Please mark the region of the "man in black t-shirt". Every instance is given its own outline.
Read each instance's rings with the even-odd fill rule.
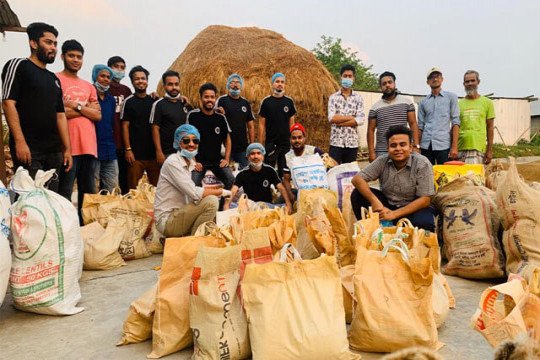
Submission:
[[[165,94],[163,98],[155,102],[152,108],[150,116],[150,124],[152,124],[152,136],[156,152],[156,159],[160,166],[164,162],[166,157],[176,152],[173,147],[173,141],[174,133],[179,126],[185,123],[187,114],[193,108],[181,97],[180,90],[180,77],[177,71],[167,71],[162,76],[163,85],[165,90]]]
[[[292,213],[292,205],[286,190],[279,178],[275,170],[270,166],[263,163],[264,159],[265,151],[264,147],[259,143],[252,143],[247,148],[247,157],[249,161],[249,166],[243,169],[237,176],[234,184],[231,190],[231,196],[224,202],[224,210],[229,209],[232,199],[235,195],[241,186],[244,192],[250,200],[257,202],[264,202],[271,207],[273,207],[272,200],[272,194],[271,185],[275,186],[280,192],[285,202],[288,214]]]
[[[201,186],[206,171],[209,170],[220,180],[224,183],[226,189],[231,189],[234,181],[234,177],[229,166],[231,147],[230,129],[225,116],[214,111],[217,92],[215,85],[211,83],[204,83],[199,90],[202,108],[193,110],[188,114],[187,123],[196,127],[200,134],[200,142],[196,159],[196,165],[191,177],[197,186]],[[225,147],[225,157],[221,157],[221,149],[222,143]]]
[[[273,94],[263,99],[259,112],[259,139],[265,146],[267,156],[265,162],[274,168],[277,160],[278,173],[281,178],[283,177],[283,169],[286,167],[285,154],[290,150],[289,129],[293,126],[296,110],[293,99],[284,95],[285,89],[285,76],[281,73],[277,73],[272,76],[271,82],[273,89]]]
[[[232,74],[227,81],[227,86],[228,94],[220,97],[217,102],[216,106],[226,117],[231,129],[231,137],[232,145],[231,156],[234,161],[240,164],[240,168],[246,167],[248,163],[246,155],[246,148],[248,145],[248,133],[249,135],[249,143],[255,142],[255,136],[254,117],[252,112],[250,103],[244,98],[239,95],[243,87],[243,79],[237,74]]]
[[[152,185],[157,186],[161,166],[156,160],[156,154],[154,145],[152,139],[152,129],[148,120],[155,100],[147,94],[148,78],[149,72],[141,66],[136,66],[128,73],[136,93],[130,96],[123,102],[120,116],[123,127],[123,141],[125,145],[125,159],[128,164],[127,171],[127,185],[129,189],[135,189],[145,170],[147,173],[149,181]]]
[[[58,191],[58,176],[64,166],[66,172],[70,170],[72,165],[71,147],[60,82],[56,75],[46,69],[47,64],[53,63],[57,52],[57,40],[58,32],[53,26],[43,23],[32,23],[27,28],[31,53],[29,58],[11,59],[5,65],[2,72],[2,105],[10,131],[9,145],[15,169],[21,166],[29,170],[30,174],[33,178],[38,170],[56,169],[56,175],[48,183],[49,190]]]

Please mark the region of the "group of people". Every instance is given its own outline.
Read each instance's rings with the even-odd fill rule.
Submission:
[[[71,200],[75,180],[77,181],[79,210],[85,193],[94,193],[97,188],[111,190],[118,185],[125,192],[135,187],[145,171],[150,182],[157,187],[154,213],[157,229],[167,236],[182,236],[194,232],[199,224],[213,219],[217,210],[230,208],[240,188],[252,201],[262,201],[273,207],[272,185],[281,194],[279,203],[290,213],[297,195],[291,180],[290,162],[292,158],[316,154],[323,155],[323,151],[306,143],[306,129],[294,119],[297,112],[293,99],[285,95],[286,75],[278,72],[271,77],[272,94],[262,100],[258,115],[258,143],[255,136],[255,118],[249,102],[241,96],[244,86],[241,75],[233,74],[227,79],[227,94],[219,97],[215,84],[205,83],[199,88],[200,104],[194,108],[180,92],[180,75],[171,69],[162,75],[165,97],[147,93],[149,72],[143,66],[134,66],[128,73],[135,93],[121,83],[126,71],[126,63],[120,56],[113,56],[104,64],[95,65],[92,70],[92,84],[77,76],[83,64],[84,48],[77,40],[67,40],[62,44],[61,55],[65,70],[55,74],[45,69],[56,57],[58,32],[52,25],[34,22],[27,27],[31,52],[30,58],[8,60],[2,71],[2,103],[10,131],[10,148],[14,166],[27,168],[32,176],[40,169],[55,169],[58,175],[47,186]],[[369,110],[367,137],[370,163],[352,179],[356,189],[351,198],[355,214],[359,217],[361,206],[372,206],[385,221],[408,217],[416,224],[431,230],[434,219],[429,200],[434,191],[432,164],[441,164],[451,159],[460,159],[467,163],[489,163],[492,155],[494,110],[491,100],[478,94],[479,74],[475,71],[466,71],[464,78],[466,97],[459,101],[456,95],[441,89],[443,79],[441,69],[433,68],[427,72],[427,82],[432,92],[418,104],[417,118],[413,101],[397,92],[394,73],[384,72],[378,77],[383,97]],[[328,119],[331,127],[329,156],[334,165],[356,161],[359,147],[358,127],[366,121],[362,96],[352,90],[355,79],[355,67],[345,64],[341,70],[341,88],[328,99]],[[223,188],[202,186],[208,169],[223,183]],[[238,163],[241,170],[235,177],[230,166],[231,161]],[[379,179],[380,190],[371,189],[367,183]]]

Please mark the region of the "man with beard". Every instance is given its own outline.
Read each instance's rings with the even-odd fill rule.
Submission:
[[[305,156],[309,155],[318,154],[322,157],[325,153],[320,149],[311,145],[306,145],[306,132],[304,127],[301,124],[297,123],[290,128],[290,134],[291,150],[285,155],[286,161],[286,167],[284,168],[283,183],[289,198],[295,202],[297,190],[292,188],[290,166],[290,160],[295,157]]]
[[[197,128],[200,133],[200,142],[199,151],[196,157],[196,164],[192,176],[193,180],[197,186],[201,186],[206,171],[210,170],[218,179],[222,181],[226,189],[231,189],[234,181],[234,177],[229,166],[231,147],[230,128],[224,115],[214,111],[217,94],[217,89],[215,85],[211,83],[204,83],[199,90],[201,108],[192,110],[187,117],[187,123]],[[225,156],[221,157],[221,149],[222,143],[225,147]]]
[[[156,152],[156,159],[160,166],[164,162],[166,157],[174,153],[173,140],[175,130],[181,125],[185,123],[187,114],[192,108],[185,99],[181,98],[180,91],[180,75],[175,71],[169,70],[162,75],[162,80],[165,92],[165,96],[154,103],[150,115],[150,123],[152,126],[152,136]]]
[[[396,76],[393,73],[386,71],[379,76],[380,87],[383,94],[381,99],[373,105],[369,112],[368,119],[367,141],[368,143],[369,161],[372,162],[379,156],[387,153],[387,146],[386,133],[391,126],[404,125],[408,124],[412,131],[413,137],[413,151],[419,153],[420,151],[418,128],[416,120],[414,104],[412,100],[402,95],[398,94],[395,83]],[[376,129],[376,144],[375,143],[375,131]]]
[[[362,207],[367,208],[371,206],[373,210],[379,213],[379,219],[396,223],[400,218],[408,218],[414,226],[430,231],[434,231],[435,211],[430,205],[431,196],[435,193],[433,167],[425,156],[412,152],[412,131],[405,125],[399,126],[391,126],[386,133],[386,137],[388,145],[388,154],[382,155],[359,172],[352,180],[355,189],[351,195],[351,202],[354,213],[357,219],[361,219]],[[379,180],[381,190],[370,188],[368,182]]]
[[[458,155],[458,135],[460,122],[459,115],[458,99],[456,94],[447,91],[443,91],[441,87],[443,80],[442,71],[438,68],[434,67],[429,70],[427,74],[427,83],[431,89],[431,93],[419,102],[418,107],[418,123],[421,153],[428,158],[433,165],[438,164],[443,164],[449,159],[457,159]]]
[[[274,205],[272,201],[272,193],[271,184],[282,194],[288,214],[292,214],[292,205],[285,188],[281,182],[275,169],[264,163],[265,148],[259,143],[253,143],[248,146],[246,150],[249,166],[238,173],[231,191],[231,196],[225,201],[223,209],[225,210],[229,209],[232,200],[236,194],[240,187],[250,200],[257,202],[264,202],[270,208],[283,205]]]
[[[228,94],[219,97],[216,106],[217,109],[225,115],[231,128],[231,139],[232,143],[231,158],[243,168],[247,166],[248,162],[246,155],[246,148],[248,145],[248,133],[249,135],[249,143],[254,142],[255,138],[254,116],[252,112],[250,103],[244,98],[239,95],[243,89],[243,79],[237,74],[232,74],[227,81],[227,86]]]
[[[263,99],[260,106],[259,115],[259,140],[265,147],[266,153],[265,162],[269,165],[273,167],[277,164],[279,177],[283,178],[283,170],[286,166],[285,155],[290,149],[289,130],[295,122],[294,117],[296,110],[293,99],[284,95],[285,91],[286,79],[284,74],[278,72],[273,75],[271,79],[271,83],[273,90],[273,94]]]
[[[131,90],[127,86],[120,83],[120,82],[125,76],[126,63],[122,57],[118,56],[113,56],[107,60],[107,66],[111,68],[113,72],[109,92],[115,99],[116,102],[113,132],[116,148],[118,165],[118,181],[123,194],[128,192],[127,180],[126,176],[127,170],[127,164],[125,160],[125,144],[123,143],[122,126],[120,118],[120,113],[123,103],[131,94]]]
[[[78,198],[78,206],[81,225],[82,225],[82,217],[81,210],[85,193],[95,193],[96,188],[94,175],[97,155],[97,144],[95,122],[101,121],[101,109],[97,99],[96,88],[90,83],[78,77],[78,73],[82,67],[84,50],[81,44],[75,40],[68,40],[63,43],[61,57],[64,63],[64,70],[56,74],[61,82],[71,144],[71,149],[73,157],[73,166],[69,172],[61,173],[59,188],[59,193],[70,201],[75,180],[77,180]]]
[[[68,128],[60,82],[56,75],[46,69],[47,64],[53,63],[57,53],[57,40],[58,32],[53,26],[43,23],[32,23],[27,28],[31,53],[30,57],[9,60],[5,65],[1,74],[2,82],[2,105],[10,131],[9,146],[15,170],[20,166],[27,169],[32,177],[40,170],[56,169],[56,173],[47,185],[50,190],[58,191],[58,176],[63,168],[67,171],[71,170],[72,163],[71,148]]]
[[[494,123],[495,113],[492,100],[486,97],[479,95],[477,90],[480,82],[479,73],[473,70],[468,70],[464,75],[464,85],[467,96],[459,101],[460,115],[461,127],[460,125],[458,142],[459,160],[469,164],[489,164],[492,159],[492,154]]]
[[[127,173],[127,181],[129,189],[136,188],[139,180],[143,175],[146,170],[149,181],[152,185],[157,186],[160,169],[160,165],[156,160],[156,154],[154,144],[152,140],[152,129],[148,120],[155,100],[147,94],[148,80],[149,72],[141,66],[136,66],[130,70],[129,75],[136,93],[128,97],[122,105],[121,118],[123,125],[123,136],[125,147],[125,159],[128,164]]]

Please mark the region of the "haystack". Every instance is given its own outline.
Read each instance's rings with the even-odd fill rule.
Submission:
[[[262,99],[272,93],[270,78],[277,71],[284,73],[287,79],[286,94],[294,99],[297,110],[296,120],[305,126],[308,133],[308,142],[328,150],[330,127],[327,117],[327,105],[329,96],[339,88],[333,77],[311,52],[287,40],[279,33],[255,27],[236,28],[214,25],[206,28],[195,37],[169,68],[178,72],[181,76],[181,92],[189,98],[192,104],[199,104],[198,88],[205,82],[212,82],[217,86],[219,95],[226,94],[226,81],[229,75],[237,73],[244,78],[244,88],[242,95],[251,103],[256,119]],[[161,82],[158,87],[158,94],[163,95],[164,91]]]

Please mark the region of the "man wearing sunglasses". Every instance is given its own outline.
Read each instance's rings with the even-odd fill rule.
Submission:
[[[199,131],[193,125],[185,124],[178,127],[174,134],[173,147],[177,152],[167,157],[161,169],[159,180],[156,188],[154,204],[154,215],[157,230],[167,237],[177,237],[189,235],[193,235],[201,224],[214,220],[219,204],[217,196],[230,196],[230,191],[219,189],[205,188],[195,185],[190,175],[196,166],[195,157],[198,152],[200,137]]]

